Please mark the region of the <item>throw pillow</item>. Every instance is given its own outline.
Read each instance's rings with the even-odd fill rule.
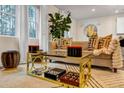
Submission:
[[[62,38],[61,43],[61,49],[66,49],[68,45],[69,46],[70,46],[72,42],[72,38]]]
[[[108,35],[104,37],[101,37],[99,40],[98,49],[104,48],[108,48],[108,47],[110,43],[112,38],[112,34],[110,35]]]
[[[51,43],[51,49],[57,49],[57,42],[53,41]]]
[[[90,38],[88,46],[88,50],[91,50],[99,48],[98,47],[99,42],[99,38],[97,37],[92,37],[94,38]]]

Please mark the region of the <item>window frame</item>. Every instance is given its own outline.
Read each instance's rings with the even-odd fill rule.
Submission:
[[[17,23],[16,25],[17,21],[17,5],[9,5],[11,6],[15,6],[15,15],[10,13],[4,12],[0,10],[0,13],[2,13],[9,16],[14,17],[15,17],[15,32],[13,33],[16,33],[12,36],[13,35],[4,35],[0,34],[0,37],[17,37]]]
[[[38,28],[38,24],[39,14],[37,13],[40,13],[38,8],[34,5],[28,5],[27,10],[27,14],[28,18],[27,16],[28,20],[28,35],[29,39],[38,39],[38,33],[39,29]],[[36,37],[30,37],[29,25],[29,21],[31,24],[31,21],[29,15],[29,7],[31,6],[35,7],[35,14],[36,12],[35,18],[35,22],[32,23],[35,23],[35,28],[36,32],[35,30]]]

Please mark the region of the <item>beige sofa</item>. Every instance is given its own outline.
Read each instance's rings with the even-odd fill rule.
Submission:
[[[92,60],[93,58],[92,63],[92,65],[97,66],[103,67],[107,67],[111,68],[114,72],[117,72],[117,68],[113,68],[112,65],[112,54],[110,55],[105,54],[101,54],[98,56],[93,56]],[[78,46],[76,45],[82,46],[82,51],[85,52],[92,52],[94,51],[89,51],[88,48],[88,41],[72,41],[71,45],[75,45]],[[73,62],[72,63],[78,64],[80,63]],[[52,49],[51,47],[50,49]],[[70,62],[69,61],[69,63],[70,63]]]
[[[112,67],[112,54],[110,55],[104,54],[102,54],[98,56],[93,56],[92,65],[96,66],[107,67],[111,68],[114,72],[117,72],[117,69]],[[85,52],[90,52],[92,51],[88,51],[88,41],[74,41],[73,40],[72,45],[78,45],[82,46],[82,50]]]

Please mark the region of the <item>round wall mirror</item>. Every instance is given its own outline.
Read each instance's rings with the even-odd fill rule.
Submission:
[[[84,29],[87,35],[87,37],[90,37],[97,36],[97,28],[94,24],[90,24],[86,26],[85,29]]]

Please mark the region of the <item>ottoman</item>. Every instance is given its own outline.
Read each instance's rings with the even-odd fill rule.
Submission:
[[[20,55],[18,51],[12,50],[14,51],[7,51],[2,53],[1,58],[2,63],[4,68],[15,68],[19,65],[20,59]]]

